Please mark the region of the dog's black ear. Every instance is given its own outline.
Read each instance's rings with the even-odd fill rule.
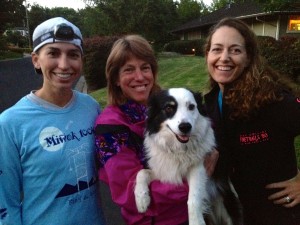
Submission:
[[[151,117],[153,116],[155,108],[156,108],[155,105],[155,100],[157,97],[156,98],[157,94],[158,93],[151,95],[148,100],[147,107],[147,121],[148,123],[150,119],[151,122],[152,118]]]
[[[158,113],[160,109],[160,105],[159,96],[165,91],[163,90],[160,91],[155,93],[150,96],[148,100],[147,115],[147,122],[152,122],[155,117]]]
[[[161,123],[162,122],[164,118],[164,114],[162,112],[163,102],[167,101],[166,100],[167,92],[168,94],[167,90],[162,90],[150,96],[149,101],[148,99],[147,113],[146,126],[146,130],[151,134],[159,131]]]
[[[192,92],[197,103],[197,106],[198,110],[200,113],[201,114],[205,116],[207,115],[207,113],[205,109],[205,106],[203,102],[203,96],[201,92],[193,92],[192,90]]]

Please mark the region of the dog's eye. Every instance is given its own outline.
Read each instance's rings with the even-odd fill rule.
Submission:
[[[167,116],[172,116],[174,113],[176,106],[173,102],[168,102],[170,103],[165,104],[163,108],[163,109]]]
[[[173,111],[173,107],[169,105],[164,108],[164,109],[167,114],[171,114]]]
[[[193,104],[189,104],[188,109],[191,111],[195,109],[195,105]]]

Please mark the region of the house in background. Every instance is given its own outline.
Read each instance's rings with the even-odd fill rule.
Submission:
[[[223,18],[228,17],[233,17],[238,18],[242,20],[248,24],[258,36],[269,36],[273,37],[277,40],[283,36],[291,36],[300,37],[300,3],[295,3],[287,10],[282,11],[264,12],[263,8],[256,3],[250,1],[242,3],[232,3],[223,8],[186,23],[178,27],[171,32],[177,35],[180,37],[180,40],[192,40],[204,38],[206,37],[209,31],[210,27],[216,23]]]
[[[10,34],[10,32],[13,33],[18,33],[22,36],[24,37],[28,37],[29,33],[27,28],[23,27],[16,27],[5,31],[3,34],[3,35],[7,36],[9,32]]]

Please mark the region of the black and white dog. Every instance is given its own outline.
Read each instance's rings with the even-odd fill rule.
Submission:
[[[200,94],[196,94],[184,88],[173,88],[165,90],[150,98],[148,105],[148,115],[144,143],[149,169],[144,169],[139,172],[136,179],[135,195],[138,212],[145,212],[150,204],[149,188],[148,186],[152,180],[157,179],[161,181],[180,185],[185,178],[189,185],[188,205],[189,225],[206,225],[203,214],[208,214],[210,224],[221,225],[242,224],[240,218],[232,218],[232,216],[237,216],[239,211],[238,205],[236,210],[226,210],[223,203],[224,199],[218,199],[225,195],[219,194],[221,185],[208,178],[204,165],[205,156],[211,152],[215,147],[215,139],[213,130],[209,119],[202,114],[202,98]],[[233,192],[228,195],[234,198],[236,198]],[[228,182],[224,187],[230,187]],[[216,206],[212,204],[220,205],[221,202],[222,206]],[[228,191],[231,188],[224,188]],[[218,211],[217,216],[214,210]]]

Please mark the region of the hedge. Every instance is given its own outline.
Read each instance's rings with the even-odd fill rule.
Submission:
[[[84,39],[84,68],[83,68],[85,79],[87,83],[88,88],[88,92],[92,92],[101,88],[106,87],[105,69],[106,61],[107,59],[113,44],[119,37],[117,36],[106,36],[104,37],[98,37],[88,38]]]
[[[258,36],[259,47],[261,55],[265,57],[269,64],[271,66],[282,74],[287,76],[297,83],[300,83],[300,39],[295,37],[287,36],[281,37],[279,41],[271,37],[262,36]]]

